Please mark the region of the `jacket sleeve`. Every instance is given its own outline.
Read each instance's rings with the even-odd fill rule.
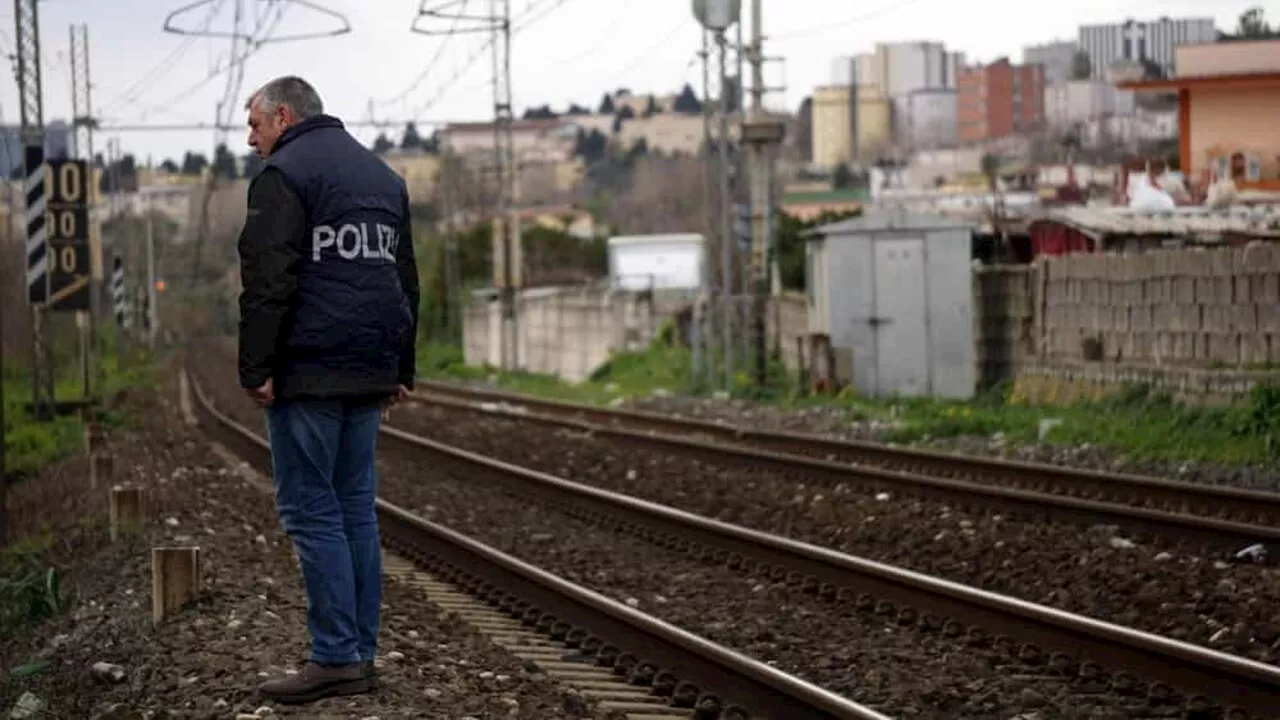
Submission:
[[[278,169],[268,167],[258,174],[249,186],[246,218],[238,246],[241,265],[242,291],[239,298],[239,380],[242,387],[248,389],[258,388],[274,375],[277,365],[280,336],[297,287],[297,265],[301,258],[306,226],[306,208]]]
[[[401,351],[399,375],[399,383],[413,390],[416,373],[416,347],[419,315],[420,287],[414,248],[409,200],[406,193],[403,200],[403,221],[400,231],[396,262],[401,287],[406,297],[411,316],[411,330]]]

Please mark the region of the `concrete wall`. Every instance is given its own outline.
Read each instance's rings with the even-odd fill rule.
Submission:
[[[556,375],[573,382],[584,380],[615,352],[642,349],[664,321],[655,307],[658,303],[640,294],[593,289],[552,288],[527,291],[519,298],[517,306],[519,335],[518,359],[521,369],[535,373]],[[463,342],[465,362],[469,365],[501,366],[501,309],[497,302],[481,301],[464,308]]]

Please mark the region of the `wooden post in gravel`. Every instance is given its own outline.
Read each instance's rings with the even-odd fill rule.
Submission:
[[[153,623],[159,623],[168,615],[179,610],[198,595],[201,575],[200,547],[157,547],[152,549],[152,609]]]
[[[117,542],[123,531],[128,530],[141,524],[145,515],[145,498],[143,489],[136,487],[122,487],[118,486],[111,489],[110,502],[110,538],[112,542]]]
[[[113,454],[104,452],[98,452],[90,455],[90,489],[96,489],[101,486],[110,486],[115,470]]]
[[[84,427],[84,432],[86,453],[91,456],[99,451],[105,443],[105,434],[101,426],[95,422],[87,422]]]

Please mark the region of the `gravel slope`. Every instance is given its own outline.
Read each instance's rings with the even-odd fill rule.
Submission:
[[[14,491],[10,501],[27,529],[49,521],[59,539],[50,550],[50,560],[60,567],[73,602],[66,613],[0,641],[0,660],[6,670],[32,661],[47,660],[48,669],[32,678],[0,678],[0,712],[6,717],[19,698],[34,699],[48,718],[233,718],[240,714],[317,718],[494,718],[605,717],[569,714],[562,691],[470,631],[442,618],[420,592],[387,580],[378,694],[330,701],[294,708],[266,703],[254,693],[262,674],[297,666],[307,651],[302,584],[287,538],[280,533],[269,497],[247,483],[211,450],[197,430],[185,426],[177,407],[175,382],[153,391],[138,391],[130,401],[138,426],[111,433],[110,442],[124,469],[121,476],[147,488],[153,521],[145,533],[112,546],[104,528],[107,490],[89,491],[82,460],[70,459]],[[199,602],[153,630],[150,621],[150,547],[163,544],[200,545],[205,557],[204,592]],[[117,665],[124,675],[119,682],[97,680],[90,668],[100,662]]]

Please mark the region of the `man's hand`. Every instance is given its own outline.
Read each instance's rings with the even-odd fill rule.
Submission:
[[[404,385],[398,385],[396,391],[385,399],[382,406],[382,415],[384,420],[388,420],[390,408],[408,399],[411,391]]]
[[[265,408],[270,406],[274,402],[273,381],[269,378],[263,385],[256,389],[251,389],[246,391],[251,400],[260,408]]]

